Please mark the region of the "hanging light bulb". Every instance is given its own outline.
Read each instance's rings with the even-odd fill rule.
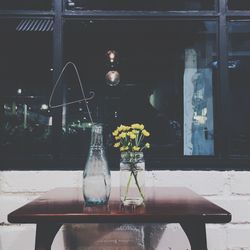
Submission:
[[[110,86],[117,86],[120,82],[120,75],[118,71],[109,71],[106,75],[105,77],[106,81],[106,83]]]
[[[48,110],[48,105],[46,104],[42,104],[40,109],[43,110]]]
[[[107,55],[108,59],[111,64],[119,62],[118,61],[118,53],[114,50],[109,50],[106,55]]]

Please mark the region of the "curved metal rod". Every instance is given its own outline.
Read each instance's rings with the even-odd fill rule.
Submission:
[[[95,94],[94,90],[89,92],[90,96],[88,97],[86,97],[83,87],[82,81],[81,81],[79,73],[77,68],[75,64],[74,63],[69,61],[69,62],[66,63],[61,72],[52,90],[49,100],[49,107],[52,108],[56,108],[65,106],[83,101],[84,101],[86,106],[91,123],[93,123],[93,121],[89,107],[87,101],[91,100],[94,98]],[[52,99],[57,86],[64,72],[69,65],[72,65],[74,68],[76,72],[79,83],[83,97],[82,99],[77,100],[60,104],[58,105],[52,105]]]

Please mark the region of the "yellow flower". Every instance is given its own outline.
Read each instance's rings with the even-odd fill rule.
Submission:
[[[133,146],[133,150],[135,151],[139,151],[140,149],[141,148],[137,146]]]
[[[136,123],[137,124],[133,124],[131,125],[132,129],[140,129],[140,124]]]
[[[121,147],[120,148],[121,153],[122,152],[128,150],[128,147],[126,146],[127,147],[123,146]]]
[[[113,146],[117,149],[118,147],[121,152],[128,151],[138,152],[151,147],[150,143],[143,143],[143,139],[144,135],[146,137],[150,136],[150,132],[149,132],[144,128],[144,124],[135,123],[129,126],[120,124],[112,133],[116,141]]]
[[[125,126],[124,130],[128,131],[129,129],[130,131],[130,126]]]
[[[141,131],[142,130],[144,129],[144,125],[142,123],[140,126]]]
[[[123,131],[127,131],[131,128],[130,127],[125,125],[121,125],[117,128],[119,132]]]
[[[147,130],[143,129],[142,132],[142,134],[146,137],[150,136],[150,134]]]
[[[131,132],[130,130],[128,133],[127,131],[127,135],[131,138],[129,139],[135,139],[136,137],[136,135],[132,132],[134,131]]]
[[[120,131],[116,130],[115,131],[114,130],[112,134],[114,135],[112,136],[118,136],[119,132]]]
[[[130,134],[130,138],[133,139],[137,138],[136,137],[136,135],[135,134],[131,132]]]
[[[115,149],[116,148],[120,147],[120,142],[118,142],[114,144]]]
[[[121,124],[118,128],[117,126],[117,129],[119,132],[123,131],[125,126]]]
[[[132,129],[136,129],[143,130],[144,128],[144,126],[145,125],[136,123],[131,125]]]
[[[121,138],[125,138],[126,136],[126,134],[127,133],[123,132],[118,136]]]
[[[139,133],[139,131],[134,129],[133,128],[132,133],[137,134]]]
[[[137,136],[133,133],[130,134],[130,139],[134,140],[136,137]]]

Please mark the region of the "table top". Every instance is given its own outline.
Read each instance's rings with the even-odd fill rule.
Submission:
[[[135,208],[121,206],[119,198],[119,188],[112,189],[108,206],[90,207],[85,206],[81,188],[57,188],[50,191],[40,197],[18,209],[8,215],[9,222],[14,223],[43,223],[47,222],[64,223],[179,223],[193,221],[200,221],[206,223],[226,223],[231,221],[231,214],[225,210],[187,188],[181,187],[154,187],[146,189],[146,198],[145,205]]]

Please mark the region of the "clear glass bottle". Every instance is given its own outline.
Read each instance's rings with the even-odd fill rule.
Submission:
[[[123,205],[126,206],[132,205],[133,206],[139,206],[143,204],[145,200],[145,165],[144,156],[142,152],[126,152],[121,154],[120,169],[120,198]]]
[[[91,141],[88,158],[86,163],[85,170],[83,174],[83,193],[85,201],[85,206],[103,205],[107,204],[110,195],[111,185],[111,178],[105,153],[103,141],[103,128],[101,124],[93,124],[91,132]]]

